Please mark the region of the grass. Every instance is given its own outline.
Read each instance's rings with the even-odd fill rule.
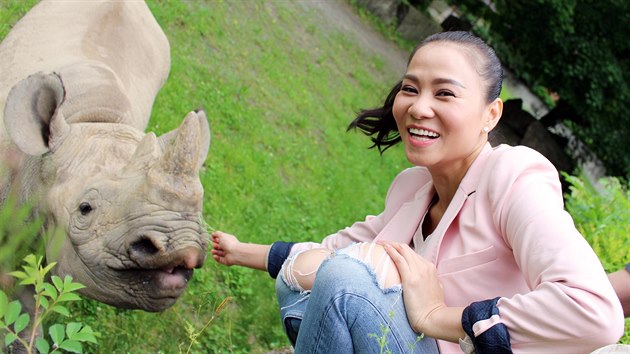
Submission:
[[[381,157],[376,151],[368,150],[369,140],[358,133],[346,133],[345,129],[357,110],[377,105],[402,73],[393,71],[350,36],[332,26],[322,26],[319,13],[307,6],[288,1],[149,1],[150,8],[170,40],[172,63],[170,77],[156,99],[148,130],[161,134],[177,127],[187,112],[198,107],[206,109],[212,128],[212,142],[209,157],[200,177],[205,188],[204,216],[211,228],[234,233],[247,242],[270,243],[276,240],[317,240],[371,214],[381,212],[386,190],[394,176],[408,164],[400,147],[393,148]],[[203,269],[196,271],[185,295],[172,308],[160,313],[120,310],[87,299],[75,307],[78,321],[89,324],[101,335],[98,346],[90,351],[105,353],[260,353],[290,345],[281,329],[273,282],[266,274],[247,269],[221,267],[209,258]],[[4,37],[12,24],[36,2],[11,0],[0,3],[0,38]]]

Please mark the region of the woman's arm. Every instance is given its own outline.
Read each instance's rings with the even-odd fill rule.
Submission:
[[[588,351],[617,341],[623,332],[623,322],[621,307],[599,260],[593,250],[576,228],[571,217],[565,210],[557,171],[551,163],[535,151],[522,147],[509,150],[499,158],[492,168],[494,178],[488,180],[493,216],[499,232],[512,250],[516,261],[531,291],[527,293],[499,298],[494,307],[497,312],[496,322],[507,327],[512,347],[541,351],[553,347],[560,351]]]
[[[266,245],[240,242],[234,235],[228,234],[221,231],[216,231],[211,234],[212,240],[212,247],[211,254],[214,259],[221,264],[229,266],[236,265],[243,266],[259,270],[267,270],[267,259],[271,245]]]
[[[290,253],[294,243],[277,241],[270,245],[247,243],[240,242],[236,236],[220,231],[216,231],[211,234],[212,242],[212,248],[211,252],[212,256],[218,263],[229,266],[235,265],[248,267],[254,269],[267,271],[272,278],[276,278],[283,263]]]

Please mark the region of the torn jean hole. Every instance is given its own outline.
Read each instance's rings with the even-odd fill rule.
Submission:
[[[322,262],[326,259],[333,256],[333,252],[330,249],[320,248],[300,252],[287,259],[283,265],[281,271],[282,277],[289,288],[295,291],[305,292],[312,289],[318,269]],[[400,284],[400,276],[393,262],[382,246],[372,242],[354,243],[353,244],[336,252],[356,259],[369,266],[374,272],[379,286],[383,289],[392,287]]]

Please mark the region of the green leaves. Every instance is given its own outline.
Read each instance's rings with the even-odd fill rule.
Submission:
[[[42,257],[38,258],[31,254],[25,257],[22,271],[16,271],[9,273],[18,279],[20,285],[32,285],[35,289],[35,309],[33,314],[22,313],[22,304],[17,300],[9,302],[7,295],[0,290],[0,329],[5,331],[5,345],[8,346],[17,341],[29,353],[37,352],[44,354],[62,352],[83,353],[82,343],[97,343],[96,334],[91,327],[75,322],[71,322],[67,324],[55,323],[49,327],[48,334],[52,343],[43,338],[36,338],[35,332],[50,314],[57,313],[66,317],[70,315],[68,309],[62,304],[82,299],[74,292],[83,288],[83,285],[72,281],[72,276],[66,275],[63,279],[55,275],[50,276],[51,282],[45,282],[48,274],[55,264],[42,265]],[[23,332],[30,328],[30,333],[23,336]],[[26,342],[28,337],[34,342]]]
[[[578,229],[584,236],[598,256],[607,272],[612,272],[621,268],[630,260],[630,256],[627,250],[630,248],[630,223],[630,200],[629,185],[625,182],[615,178],[610,178],[599,180],[597,186],[592,185],[585,176],[562,175],[571,183],[570,192],[566,200],[566,208],[573,218]]]
[[[83,326],[81,323],[71,322],[66,325],[56,324],[49,328],[49,334],[53,342],[53,348],[57,348],[74,353],[83,353],[81,342],[86,342],[97,343],[95,335],[90,326]],[[37,349],[43,354],[49,353],[46,349],[46,344],[42,343],[41,347]]]
[[[6,334],[5,339],[5,346],[9,345],[15,341],[20,332],[24,330],[28,324],[30,319],[27,314],[21,314],[22,305],[18,300],[8,303],[6,294],[0,290],[0,312],[2,315],[2,319],[0,322],[0,328],[6,328],[13,327],[12,331]]]

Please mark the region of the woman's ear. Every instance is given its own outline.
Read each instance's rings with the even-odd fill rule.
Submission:
[[[503,102],[500,98],[496,98],[493,102],[489,104],[486,110],[485,125],[489,128],[489,132],[490,131],[495,128],[499,121],[501,117],[503,109]]]

